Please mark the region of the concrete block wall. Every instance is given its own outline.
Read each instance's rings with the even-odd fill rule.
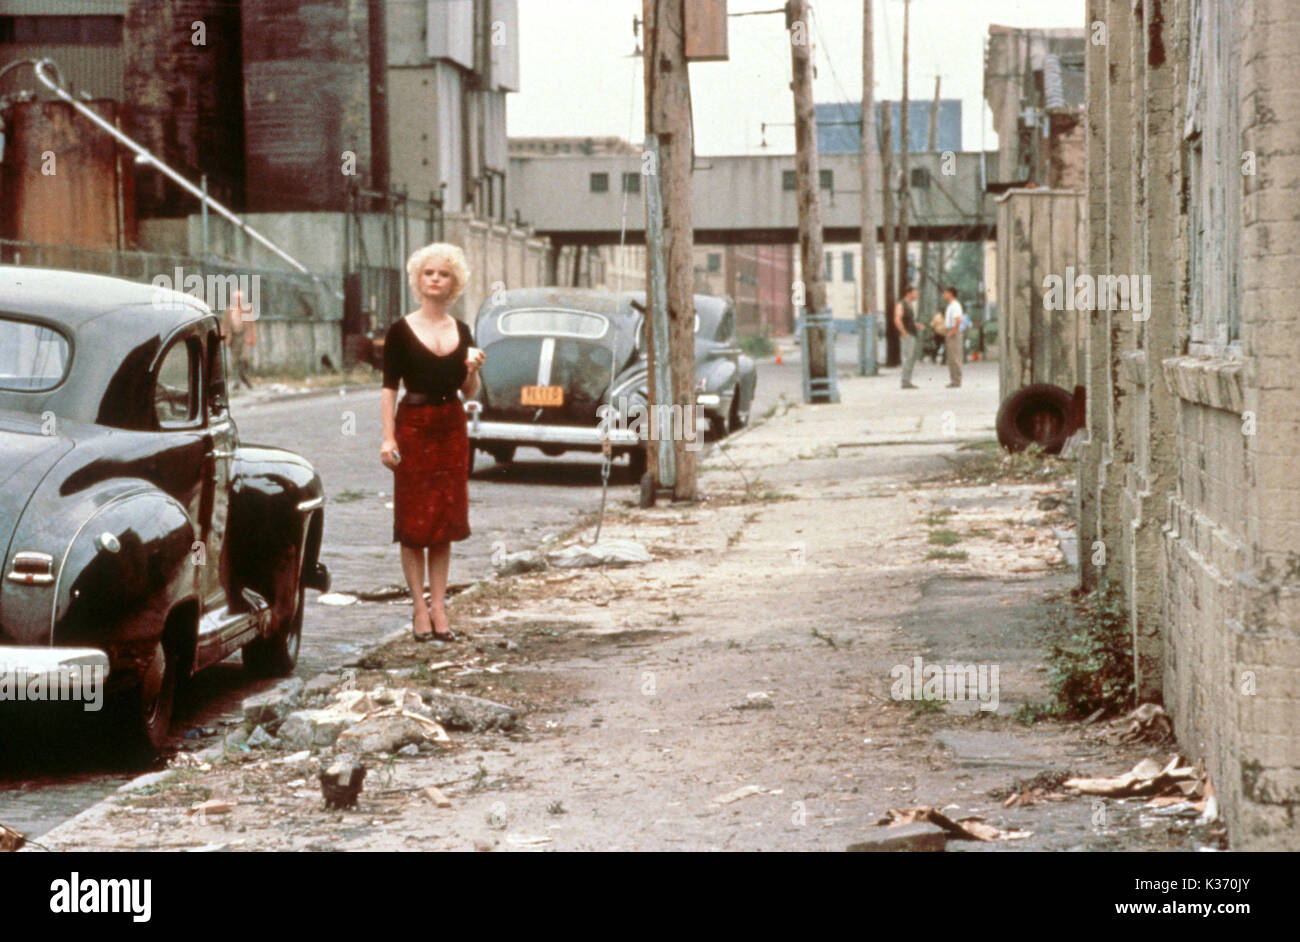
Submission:
[[[1106,23],[1105,49],[1089,48],[1089,260],[1094,275],[1132,271],[1152,276],[1151,317],[1135,324],[1127,312],[1096,312],[1088,332],[1089,422],[1093,440],[1080,465],[1080,532],[1084,550],[1098,538],[1110,549],[1105,567],[1084,567],[1084,585],[1117,584],[1130,611],[1140,699],[1164,700],[1185,755],[1206,760],[1236,849],[1300,849],[1300,554],[1300,480],[1294,465],[1300,450],[1300,317],[1293,284],[1300,262],[1300,7],[1287,0],[1088,0],[1089,24]],[[1223,235],[1208,246],[1195,240],[1209,217]]]

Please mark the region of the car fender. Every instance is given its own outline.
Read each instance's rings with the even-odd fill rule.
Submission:
[[[308,460],[288,450],[252,445],[239,447],[232,470],[230,513],[226,538],[232,563],[232,577],[236,594],[242,588],[252,588],[273,605],[276,626],[292,614],[285,599],[293,596],[285,580],[302,578],[312,588],[328,587],[328,578],[318,566],[325,494],[321,479]]]

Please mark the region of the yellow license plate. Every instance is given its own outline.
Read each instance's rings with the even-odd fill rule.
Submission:
[[[521,390],[521,404],[525,406],[537,406],[550,407],[563,405],[563,386],[552,385],[550,386],[524,386]]]

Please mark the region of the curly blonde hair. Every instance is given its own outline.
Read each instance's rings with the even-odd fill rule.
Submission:
[[[462,249],[454,244],[438,242],[429,244],[412,253],[406,264],[409,286],[416,300],[420,301],[419,288],[419,275],[427,263],[434,260],[446,262],[451,270],[456,283],[451,296],[453,302],[464,292],[470,275],[466,257]]]

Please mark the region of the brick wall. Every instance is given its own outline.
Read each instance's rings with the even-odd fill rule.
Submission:
[[[1300,407],[1300,310],[1293,285],[1300,263],[1300,9],[1288,0],[1088,0],[1089,23],[1105,22],[1107,43],[1089,53],[1088,184],[1090,261],[1094,274],[1135,270],[1152,276],[1151,316],[1135,325],[1126,312],[1096,312],[1088,338],[1090,447],[1080,467],[1081,539],[1108,545],[1107,564],[1083,570],[1084,583],[1119,585],[1130,613],[1142,699],[1164,699],[1185,754],[1208,764],[1235,849],[1300,849],[1300,543]]]

